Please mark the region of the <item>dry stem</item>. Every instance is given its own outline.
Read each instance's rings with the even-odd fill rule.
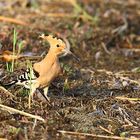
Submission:
[[[112,136],[100,135],[92,134],[86,133],[74,132],[68,131],[58,130],[59,133],[70,135],[76,135],[83,136],[87,136],[99,138],[108,139],[121,140],[138,140],[138,138],[125,138],[116,136]]]
[[[0,104],[0,107],[5,110],[8,111],[18,113],[25,116],[39,120],[45,122],[45,121],[42,117],[35,115],[24,112],[10,107]]]
[[[6,94],[11,96],[12,97],[16,97],[6,89],[4,87],[0,86],[0,89],[4,91]]]
[[[0,16],[0,21],[3,21],[17,24],[25,26],[29,25],[28,24],[20,20],[8,17]]]

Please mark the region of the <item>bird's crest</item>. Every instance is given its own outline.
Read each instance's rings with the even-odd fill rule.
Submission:
[[[62,40],[57,38],[58,37],[55,37],[52,35],[45,36],[44,34],[40,35],[39,37],[46,40],[50,43],[50,46],[56,46],[58,44],[62,46],[65,46],[65,44]]]

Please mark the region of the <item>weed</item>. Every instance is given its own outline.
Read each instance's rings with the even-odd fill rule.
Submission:
[[[66,75],[72,75],[73,73],[73,72],[72,68],[68,65],[61,63],[61,67],[62,67],[64,72],[68,74]]]
[[[14,28],[13,35],[13,56],[15,56],[16,47],[17,39],[17,33],[15,29]],[[14,70],[14,60],[13,58],[11,65],[10,73],[11,72],[15,71]]]
[[[38,9],[39,7],[39,5],[37,1],[35,0],[31,0],[30,2],[30,6],[34,9]]]
[[[30,80],[29,85],[30,89],[29,92],[29,96],[28,100],[29,108],[31,107],[31,98],[32,94],[31,96],[32,88],[32,79],[34,78],[33,69],[31,61],[28,60],[27,63],[27,68],[28,68],[30,72],[28,76],[29,76],[29,82]]]
[[[18,34],[14,28],[13,35],[13,49],[12,53],[13,57],[15,56],[19,56],[21,52],[21,50],[23,47],[23,41],[19,41],[18,43],[17,39],[17,36]],[[6,62],[6,65],[7,71],[12,73],[14,71],[15,61],[13,58],[11,62]],[[16,44],[18,44],[18,48],[16,51]],[[17,55],[16,53],[17,51]]]
[[[98,17],[96,16],[94,16],[94,17],[90,15],[80,6],[76,0],[70,0],[72,1],[68,1],[73,5],[74,9],[74,11],[78,14],[82,14],[82,18],[87,21],[87,20],[91,21],[93,25],[96,25],[98,21]]]
[[[28,89],[24,88],[21,88],[19,91],[19,95],[23,97],[29,96],[28,95],[28,91],[29,93]]]
[[[14,127],[10,127],[8,131],[10,132],[8,133],[14,134],[18,134],[21,129],[19,128]]]
[[[19,56],[23,47],[23,41],[20,41],[18,44],[18,50],[17,55]]]
[[[69,82],[68,84],[68,79],[66,78],[64,82],[63,90],[63,94],[64,93],[70,89]]]

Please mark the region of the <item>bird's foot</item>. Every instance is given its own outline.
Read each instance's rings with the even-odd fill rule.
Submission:
[[[43,90],[43,94],[45,99],[50,102],[50,99],[47,94],[48,94],[48,91],[49,87],[45,87]]]
[[[29,106],[30,109],[31,106],[31,101],[33,101],[33,96],[36,90],[39,86],[38,82],[35,81],[35,82],[30,85],[30,90],[28,102]]]

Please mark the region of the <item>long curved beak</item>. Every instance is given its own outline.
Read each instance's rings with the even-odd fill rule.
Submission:
[[[73,56],[73,59],[74,57],[76,61],[80,62],[80,60],[75,54],[70,51],[67,53]]]

